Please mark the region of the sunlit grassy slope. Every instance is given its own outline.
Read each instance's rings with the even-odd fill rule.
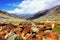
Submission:
[[[3,11],[0,11],[0,22],[9,22],[7,21],[12,22],[16,22],[27,21],[25,19],[19,18],[8,13]]]

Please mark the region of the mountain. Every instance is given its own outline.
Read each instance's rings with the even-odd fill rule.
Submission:
[[[3,11],[0,10],[0,21],[6,22],[7,21],[13,22],[16,21],[20,22],[21,21],[26,21],[26,19],[34,21],[47,20],[60,20],[60,5],[54,7],[53,8],[41,11],[38,12],[33,14],[23,14],[15,15],[17,14],[10,13]]]
[[[46,15],[49,10],[45,10],[41,11],[37,12],[39,13],[35,13],[35,15],[31,17],[27,18],[31,20],[32,20],[40,17]]]
[[[58,5],[54,7],[53,8],[40,11],[36,13],[30,14],[16,14],[18,17],[30,20],[60,20],[59,17],[60,19],[60,12],[59,14],[60,10],[60,5]]]
[[[9,22],[8,21],[12,22],[16,21],[14,22],[19,21],[26,21],[26,20],[13,15],[14,14],[7,13],[9,12],[1,11],[0,9],[0,22],[7,22],[5,21]]]
[[[36,14],[16,14],[18,15],[14,14],[17,16],[24,19],[28,19],[34,16]]]
[[[45,20],[60,20],[60,5],[59,5],[57,6],[56,6],[50,9],[41,11],[35,14],[35,16],[28,19],[33,19],[34,21]]]
[[[46,14],[49,10],[44,10],[37,13],[36,13],[28,14],[30,13],[26,14],[19,14],[15,13],[14,15],[20,18],[26,19],[30,20],[35,19],[42,16]]]

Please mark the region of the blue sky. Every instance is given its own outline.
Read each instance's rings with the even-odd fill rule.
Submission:
[[[16,8],[15,6],[11,6],[8,4],[16,4],[16,5],[22,2],[24,0],[0,0],[0,10],[12,10]]]
[[[39,11],[40,11],[44,10],[49,9],[55,6],[60,5],[60,0],[0,0],[0,10],[4,10],[10,13],[19,14],[33,14]]]

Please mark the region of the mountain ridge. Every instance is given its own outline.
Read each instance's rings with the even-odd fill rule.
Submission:
[[[46,15],[39,17],[36,19],[34,19],[35,21],[40,20],[60,20],[59,17],[60,19],[60,5],[59,5],[57,6],[56,6],[50,9],[49,10],[46,14]],[[37,14],[36,13],[36,15],[37,15]]]

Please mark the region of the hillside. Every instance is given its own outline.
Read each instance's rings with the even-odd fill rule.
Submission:
[[[1,21],[4,22],[8,22],[8,21],[12,22],[16,21],[14,22],[19,21],[27,21],[25,19],[19,18],[18,17],[8,13],[4,11],[1,11],[0,9],[0,23]]]
[[[43,15],[42,16],[38,16],[38,18],[32,20],[36,21],[45,20],[60,20],[60,5],[56,6],[50,9],[46,12],[46,9],[44,13],[42,11]],[[41,12],[39,12],[35,15],[40,14],[41,14]],[[34,16],[34,18],[35,18],[35,17]]]
[[[2,11],[0,9],[0,21],[4,22],[8,21],[12,22],[16,21],[14,22],[18,21],[18,22],[22,21],[26,21],[26,19],[34,21],[38,21],[45,20],[43,21],[48,20],[60,20],[60,5],[56,6],[52,8],[47,10],[39,11],[40,12],[33,14],[35,15],[31,15],[33,16],[28,18],[28,16],[25,17],[27,18],[23,17],[18,17],[21,15],[15,16],[17,15],[6,13],[8,12]]]

